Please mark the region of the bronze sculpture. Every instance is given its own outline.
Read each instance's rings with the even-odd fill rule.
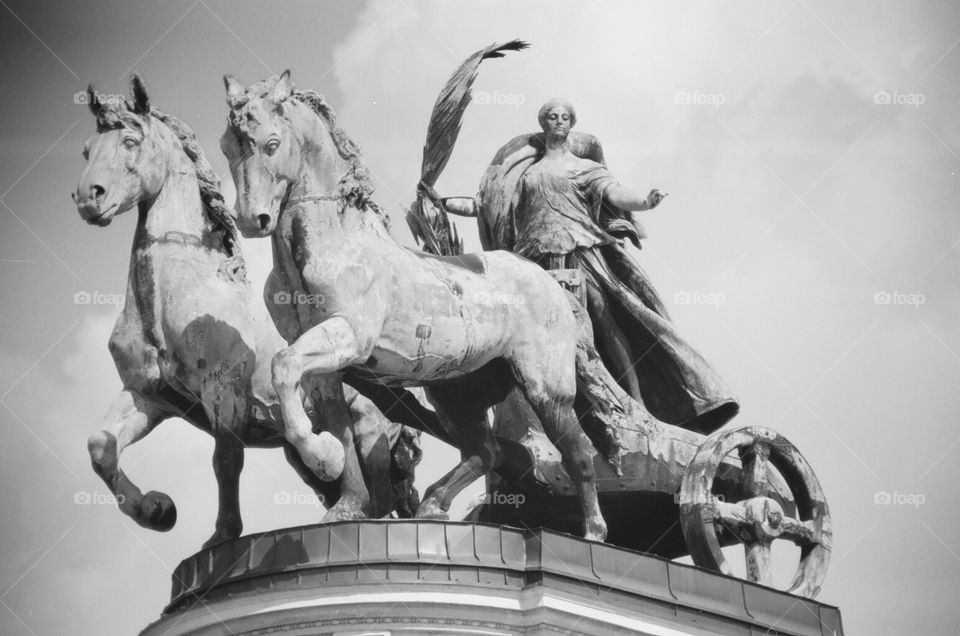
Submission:
[[[172,500],[160,493],[141,494],[117,466],[120,452],[166,418],[179,415],[215,435],[221,513],[209,545],[240,534],[236,492],[244,445],[281,446],[306,481],[332,503],[324,522],[398,514],[445,520],[452,498],[480,475],[488,478],[488,493],[525,506],[477,509],[471,519],[514,525],[541,525],[606,540],[625,547],[648,549],[644,531],[656,534],[661,556],[692,555],[696,564],[730,574],[722,546],[744,543],[749,579],[770,585],[770,544],[786,538],[801,547],[800,564],[789,591],[813,597],[824,579],[832,542],[829,509],[815,475],[792,444],[760,426],[714,432],[739,408],[710,366],[675,333],[660,299],[636,259],[643,228],[633,212],[657,207],[663,197],[656,189],[644,198],[619,185],[605,166],[599,139],[571,130],[577,115],[570,104],[552,99],[539,112],[543,133],[517,136],[497,152],[475,198],[441,199],[432,188],[449,157],[480,61],[526,45],[517,41],[480,50],[465,62],[440,94],[428,137],[417,204],[407,220],[430,254],[402,248],[390,237],[360,154],[324,99],[311,91],[295,91],[288,73],[245,87],[226,77],[230,124],[221,141],[238,188],[238,225],[250,236],[272,236],[274,270],[264,294],[268,311],[249,291],[232,219],[195,137],[182,122],[151,107],[139,77],[129,105],[90,104],[99,124],[75,200],[83,218],[105,226],[115,213],[140,208],[127,303],[110,344],[126,388],[89,444],[94,467],[120,500],[121,508],[146,527],[168,529],[176,518]],[[394,417],[457,446],[463,461],[429,489],[421,504],[410,486],[417,447]],[[477,216],[485,254],[463,255],[446,212]],[[436,412],[424,408],[402,387],[424,385]],[[486,415],[488,405],[497,412],[492,431]]]

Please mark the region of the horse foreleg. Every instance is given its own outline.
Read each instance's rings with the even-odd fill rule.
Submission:
[[[117,499],[120,510],[132,518],[141,526],[158,531],[165,531],[172,528],[176,521],[176,508],[171,498],[162,492],[151,491],[143,495],[138,487],[131,482],[119,467],[119,458],[124,448],[143,438],[168,416],[153,403],[147,400],[134,391],[127,389],[121,392],[108,410],[101,427],[88,438],[88,447],[94,471],[99,475]]]
[[[244,460],[244,446],[234,431],[225,429],[215,432],[215,447],[213,455],[213,467],[218,485],[219,507],[214,533],[203,545],[204,549],[227,540],[241,536],[243,526],[239,503],[239,482]]]
[[[293,344],[277,353],[272,362],[272,382],[277,392],[284,421],[285,438],[297,449],[303,461],[321,480],[330,481],[338,478],[344,470],[345,454],[343,444],[327,430],[315,435],[301,400],[299,391],[303,375],[307,373],[330,374],[356,361],[359,353],[356,336],[348,321],[340,317],[331,319],[313,327],[300,336]]]

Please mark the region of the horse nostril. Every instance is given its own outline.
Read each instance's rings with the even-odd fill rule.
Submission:
[[[257,216],[258,222],[261,230],[266,230],[270,223],[270,216],[266,214],[261,214]]]
[[[102,186],[98,185],[92,185],[91,188],[91,195],[99,202],[104,195],[105,194],[105,190]]]

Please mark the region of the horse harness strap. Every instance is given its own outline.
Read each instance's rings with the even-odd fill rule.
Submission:
[[[167,231],[164,235],[157,237],[148,237],[143,245],[138,246],[139,250],[153,244],[174,243],[182,245],[187,245],[197,247],[209,247],[204,245],[201,238],[192,234],[176,231]]]
[[[301,203],[316,202],[322,201],[339,202],[345,199],[345,196],[341,194],[336,194],[332,195],[312,195],[300,197],[293,199],[289,199],[285,205],[293,205]]]

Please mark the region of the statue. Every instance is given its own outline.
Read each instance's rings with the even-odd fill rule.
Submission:
[[[578,119],[574,107],[563,99],[552,99],[542,106],[537,116],[543,133],[517,136],[498,151],[482,181],[478,198],[443,198],[441,207],[454,214],[478,217],[484,249],[509,249],[551,270],[573,270],[592,323],[597,346],[605,366],[628,394],[661,421],[707,434],[719,428],[739,412],[738,404],[711,366],[676,333],[663,303],[637,259],[635,248],[646,235],[637,212],[655,209],[665,196],[655,189],[644,197],[621,185],[604,165],[602,149],[596,137],[571,132]]]
[[[242,530],[237,491],[245,446],[282,447],[296,472],[330,505],[323,522],[387,516],[447,519],[451,502],[471,481],[486,476],[489,494],[525,504],[471,513],[471,519],[524,527],[545,526],[670,558],[689,554],[698,566],[733,574],[722,547],[743,543],[749,580],[771,586],[771,544],[786,539],[801,547],[798,567],[788,592],[816,596],[827,570],[833,539],[829,508],[819,482],[798,450],[776,432],[755,426],[715,431],[739,409],[710,366],[675,333],[660,299],[636,260],[644,230],[635,213],[656,208],[664,197],[656,189],[644,197],[620,185],[606,168],[598,139],[572,130],[577,114],[570,103],[552,99],[539,112],[542,133],[515,137],[497,152],[475,198],[440,198],[433,188],[450,155],[480,62],[528,46],[518,40],[481,49],[466,60],[443,88],[430,120],[418,194],[407,221],[424,251],[405,249],[391,238],[359,150],[324,99],[312,91],[295,91],[289,72],[246,87],[227,75],[228,127],[220,142],[237,186],[236,223],[225,207],[218,181],[193,133],[182,121],[151,106],[144,83],[134,75],[128,104],[101,104],[88,89],[98,131],[84,149],[88,162],[74,198],[81,217],[100,227],[135,206],[139,211],[125,305],[109,343],[124,388],[88,445],[94,468],[117,497],[121,510],[145,527],[166,531],[176,522],[176,507],[166,494],[141,492],[119,468],[120,453],[169,417],[181,417],[215,437],[214,465],[220,491],[217,525],[206,547],[237,537]],[[411,425],[460,449],[461,461],[420,498],[411,483],[420,440]],[[237,239],[238,234],[272,238],[274,267],[261,300],[251,293]],[[251,573],[256,542],[239,541],[191,560],[194,573],[233,569],[235,548],[246,552]],[[477,217],[485,253],[465,255],[447,211]],[[288,550],[294,570],[301,565],[300,553],[277,544],[259,558],[271,564],[271,550]],[[435,410],[426,409],[406,387],[421,386]]]
[[[473,481],[501,465],[504,457],[488,426],[486,410],[517,388],[533,409],[576,484],[585,538],[603,541],[607,532],[597,499],[592,444],[579,425],[573,407],[576,390],[575,364],[578,329],[565,291],[537,265],[505,251],[442,258],[402,247],[390,237],[378,207],[370,200],[372,188],[355,144],[339,126],[332,110],[320,96],[308,91],[295,92],[288,72],[246,88],[231,77],[225,78],[231,122],[221,141],[237,186],[237,223],[246,236],[273,237],[275,289],[318,301],[270,308],[276,326],[291,345],[275,357],[272,370],[289,439],[312,440],[297,432],[310,429],[296,390],[305,376],[346,373],[394,386],[423,386],[445,430],[456,442],[464,460],[426,492],[417,517],[444,518],[454,497]],[[343,441],[325,431],[313,444],[298,443],[301,456],[313,454],[318,476],[329,479],[356,470]],[[498,301],[503,293],[520,299],[510,305]]]
[[[360,505],[372,517],[394,512],[409,517],[419,502],[412,485],[415,460],[419,457],[418,434],[389,420],[366,398],[350,387],[343,391],[338,383],[304,383],[304,395],[296,397],[314,418],[335,419],[334,410],[348,403],[343,413],[356,435],[367,479],[354,474],[341,482],[322,482],[303,462],[284,433],[277,396],[270,381],[269,361],[285,345],[247,281],[235,223],[225,207],[217,178],[192,131],[182,121],[151,106],[144,83],[135,75],[131,83],[132,102],[125,104],[100,104],[92,86],[88,89],[97,131],[83,149],[87,162],[74,197],[79,214],[90,224],[104,227],[117,215],[136,208],[140,214],[133,243],[125,305],[108,344],[124,387],[88,444],[93,467],[117,498],[120,509],[144,527],[165,532],[176,523],[176,508],[169,495],[154,491],[143,494],[119,467],[120,453],[170,417],[180,417],[215,437],[213,465],[219,488],[219,510],[214,533],[203,545],[208,546],[239,536],[243,528],[237,495],[245,447],[282,447],[289,462],[329,508],[327,521],[353,514],[344,507]],[[405,410],[398,407],[392,415],[402,420]]]

